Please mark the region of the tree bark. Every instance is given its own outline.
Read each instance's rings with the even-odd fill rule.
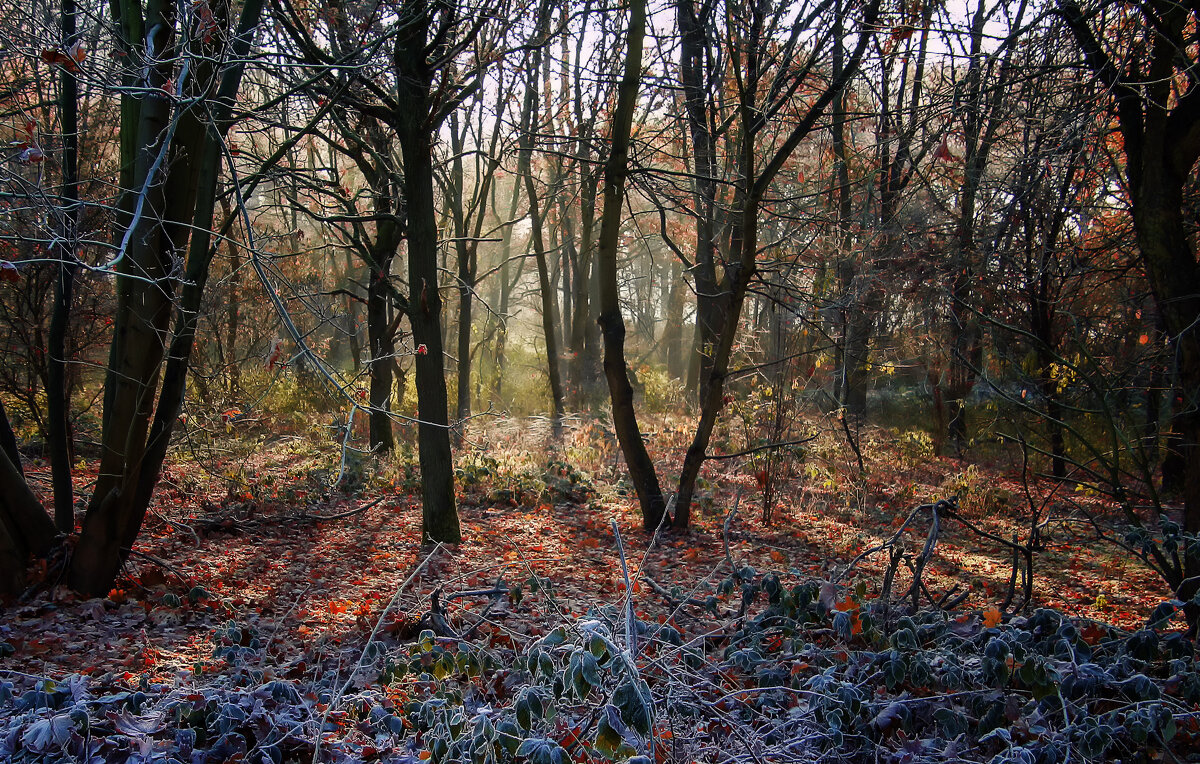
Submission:
[[[714,108],[709,79],[713,75],[707,55],[709,47],[709,23],[716,4],[705,3],[698,9],[695,0],[676,0],[676,19],[680,37],[680,83],[683,93],[694,166],[693,194],[696,223],[696,244],[693,268],[697,304],[692,358],[688,368],[687,387],[698,400],[704,397],[703,386],[711,377],[713,358],[718,333],[723,323],[722,298],[724,290],[716,271],[717,240],[720,223],[718,219],[716,138],[709,123],[710,113]]]
[[[108,591],[137,536],[162,467],[173,426],[179,414],[203,289],[212,255],[209,244],[222,141],[231,124],[232,107],[263,6],[262,0],[250,0],[243,6],[230,55],[234,62],[219,71],[217,58],[199,56],[193,81],[179,83],[185,88],[220,80],[210,106],[211,122],[203,121],[198,109],[181,113],[171,144],[163,146],[172,105],[164,88],[173,73],[174,3],[152,0],[147,6],[144,25],[136,4],[122,4],[126,40],[133,39],[130,30],[148,27],[160,36],[159,58],[145,68],[146,79],[136,144],[127,147],[135,150],[134,189],[143,189],[145,207],[140,221],[128,220],[130,231],[118,221],[118,237],[124,236],[117,282],[118,304],[106,386],[100,474],[72,560],[68,580],[74,591],[99,597]],[[183,292],[156,408],[154,402],[165,350],[163,342],[172,312],[174,252],[188,252]],[[162,169],[156,161],[159,151],[170,152]]]
[[[64,229],[60,233],[53,313],[48,335],[47,413],[55,524],[62,533],[73,533],[75,525],[72,474],[74,449],[70,430],[70,386],[68,379],[69,348],[68,341],[74,285],[77,268],[77,232],[79,216],[78,146],[78,82],[75,72],[64,66],[59,68],[60,83],[59,106],[63,144],[61,159],[62,185],[62,207],[60,213]],[[60,23],[64,48],[69,48],[80,40],[76,28],[76,0],[63,0]]]
[[[1184,190],[1200,156],[1200,88],[1176,89],[1178,67],[1195,68],[1196,52],[1184,42],[1185,30],[1193,30],[1196,20],[1194,9],[1164,0],[1153,0],[1139,7],[1145,25],[1141,32],[1145,46],[1135,61],[1115,61],[1092,30],[1091,21],[1075,0],[1059,0],[1059,12],[1084,53],[1087,64],[1106,87],[1114,101],[1126,162],[1124,169],[1141,259],[1175,358],[1175,377],[1184,400],[1173,421],[1179,455],[1185,465],[1183,531],[1195,538],[1200,532],[1200,293],[1200,266],[1189,238],[1184,216]],[[1200,544],[1192,540],[1185,551],[1182,579],[1200,574]]]
[[[555,291],[551,282],[544,238],[544,230],[539,197],[532,172],[533,135],[536,121],[535,114],[538,97],[536,73],[542,70],[542,48],[535,45],[530,55],[529,72],[521,119],[521,135],[519,141],[518,176],[524,180],[531,231],[531,241],[538,274],[541,306],[541,321],[546,349],[548,373],[552,399],[552,430],[554,439],[561,436],[563,419],[565,415],[565,397],[561,371],[561,357],[558,333],[560,324]],[[539,39],[545,35],[550,19],[549,3],[542,3],[534,36]]]
[[[645,530],[653,531],[663,522],[666,506],[655,469],[640,431],[633,402],[633,391],[624,354],[625,324],[620,308],[617,274],[617,253],[633,114],[637,102],[646,19],[646,0],[630,0],[625,63],[609,138],[610,153],[605,163],[601,225],[597,249],[597,263],[600,285],[599,320],[604,351],[603,366],[610,393],[614,428],[638,498]]]
[[[408,257],[410,290],[408,312],[414,341],[418,349],[415,361],[415,374],[418,398],[418,453],[422,484],[422,539],[458,544],[462,539],[455,501],[441,322],[441,302],[438,277],[438,246],[432,158],[433,142],[438,126],[433,118],[432,72],[428,59],[431,8],[421,0],[407,0],[402,9],[402,22],[393,53],[404,110],[393,115],[404,161],[404,186],[408,217]]]

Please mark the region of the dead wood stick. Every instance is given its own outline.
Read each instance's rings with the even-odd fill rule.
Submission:
[[[305,513],[301,515],[302,519],[313,521],[327,521],[340,519],[364,512],[369,509],[381,503],[387,497],[381,496],[375,500],[357,508],[343,512],[330,515],[324,515]]]
[[[134,549],[125,550],[131,555],[138,557],[154,564],[178,576],[182,579],[187,580],[188,576],[178,569],[165,561],[161,559],[141,551]]]

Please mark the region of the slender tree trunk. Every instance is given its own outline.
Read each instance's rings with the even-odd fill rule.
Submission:
[[[71,303],[77,267],[77,231],[79,215],[78,148],[78,85],[75,72],[64,66],[59,68],[60,82],[59,105],[63,143],[61,166],[63,184],[61,217],[64,225],[58,250],[58,263],[53,312],[48,337],[47,415],[54,500],[55,524],[62,533],[71,533],[75,528],[72,478],[73,448],[70,427],[70,387],[68,383],[68,334],[71,321]],[[63,0],[60,23],[64,48],[69,48],[77,42],[75,0]]]
[[[396,448],[391,416],[395,372],[397,365],[395,354],[395,329],[388,309],[391,295],[390,272],[395,249],[388,251],[377,250],[369,269],[366,314],[370,357],[368,362],[369,378],[369,439],[371,451],[380,454],[390,453]],[[391,243],[379,241],[386,247]]]
[[[467,241],[468,231],[464,199],[464,178],[463,157],[465,145],[459,126],[457,113],[451,113],[450,118],[450,131],[452,156],[449,182],[446,194],[455,237],[454,249],[456,254],[458,285],[458,306],[456,384],[456,417],[459,421],[455,431],[456,445],[460,445],[465,434],[466,422],[471,415],[471,342],[473,299],[476,282],[477,265],[476,248]],[[477,213],[482,216],[482,210]]]
[[[693,272],[697,302],[693,355],[688,371],[687,386],[699,401],[704,397],[703,385],[711,378],[714,351],[719,331],[724,322],[722,303],[724,288],[718,279],[716,261],[718,229],[716,140],[709,124],[712,97],[708,81],[709,70],[707,54],[709,43],[708,25],[714,6],[706,3],[699,10],[694,0],[676,0],[676,18],[680,36],[680,82],[683,92],[694,165],[693,195],[697,227],[695,257]]]
[[[670,269],[671,283],[666,311],[665,324],[662,341],[665,348],[667,372],[673,379],[682,380],[686,373],[684,347],[684,307],[688,290],[680,266],[675,262]]]
[[[512,267],[510,263],[512,256],[512,241],[514,224],[507,224],[502,232],[500,253],[501,261],[498,277],[497,321],[501,322],[496,334],[493,352],[493,361],[495,376],[493,394],[498,400],[503,398],[503,386],[506,363],[507,322],[513,284],[515,280],[512,276]],[[505,222],[511,223],[515,221],[520,199],[522,183],[519,175],[514,181],[507,214]],[[518,278],[523,268],[518,267]]]
[[[531,241],[539,278],[543,335],[545,340],[548,372],[553,406],[553,437],[561,437],[563,419],[565,415],[565,397],[561,371],[561,356],[558,339],[559,321],[555,291],[551,282],[544,240],[543,223],[539,199],[532,172],[533,135],[535,128],[535,113],[538,97],[536,75],[528,77],[521,118],[521,136],[519,140],[518,176],[524,179],[531,230]],[[547,3],[542,3],[535,37],[542,38],[549,24],[550,9]],[[530,55],[529,72],[539,72],[542,68],[542,47],[535,47]]]
[[[580,159],[580,208],[578,260],[573,275],[573,287],[574,291],[572,329],[569,347],[573,361],[571,375],[579,397],[576,405],[595,401],[599,392],[599,368],[597,326],[594,320],[595,252],[595,215],[598,186],[595,172],[587,168],[588,154],[582,153]],[[580,142],[581,153],[587,151],[584,143]]]
[[[410,292],[408,311],[414,342],[418,348],[415,365],[418,400],[418,445],[423,500],[422,539],[460,543],[461,534],[455,501],[441,322],[441,303],[438,278],[438,243],[432,159],[433,141],[438,126],[432,123],[431,73],[427,55],[431,11],[420,1],[410,0],[404,4],[404,18],[393,55],[401,85],[401,100],[407,108],[392,119],[399,138],[404,162],[404,186],[408,217],[408,253]]]
[[[736,176],[741,179],[735,194],[736,225],[731,228],[729,241],[730,263],[726,268],[727,300],[721,308],[726,322],[721,326],[713,356],[710,378],[701,381],[700,419],[680,472],[674,522],[675,527],[686,528],[690,520],[690,510],[696,484],[718,416],[725,403],[724,393],[739,322],[748,289],[757,272],[759,219],[762,202],[771,184],[801,142],[814,128],[819,118],[844,90],[865,52],[870,35],[867,31],[859,31],[857,44],[843,70],[829,82],[783,139],[776,144],[774,152],[759,163],[757,138],[764,128],[762,103],[758,103],[763,52],[756,34],[762,30],[762,5],[752,9],[755,16],[748,25],[751,32],[742,49],[743,61],[736,64],[744,67],[739,82],[737,115],[740,137]],[[864,30],[872,29],[876,19],[878,2],[873,2],[865,8]]]
[[[227,253],[230,259],[229,294],[226,309],[226,357],[225,361],[227,385],[226,394],[231,401],[241,393],[241,361],[238,356],[237,348],[241,325],[240,300],[238,292],[241,286],[242,275],[241,270],[243,264],[239,246],[231,240],[227,244]],[[229,201],[222,199],[222,213],[227,219],[234,213]]]
[[[600,287],[599,320],[604,350],[603,366],[610,393],[614,426],[640,505],[644,528],[651,532],[662,523],[666,507],[656,472],[638,425],[624,352],[625,324],[620,308],[617,274],[617,251],[633,115],[638,94],[644,33],[646,26],[646,0],[630,0],[625,64],[609,139],[610,153],[605,165],[603,188],[603,207],[598,245],[598,266]]]

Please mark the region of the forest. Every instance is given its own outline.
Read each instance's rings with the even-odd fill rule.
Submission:
[[[0,3],[0,543],[0,760],[16,762],[472,762],[935,762],[1200,761],[1200,80],[1200,0],[34,0]]]

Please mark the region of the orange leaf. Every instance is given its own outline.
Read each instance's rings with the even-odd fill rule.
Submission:
[[[786,556],[783,552],[774,549],[770,551],[770,557],[774,562],[782,564],[786,561]]]
[[[987,628],[992,628],[996,626],[1000,623],[1002,616],[1001,612],[997,607],[992,607],[982,612],[984,626]]]
[[[852,611],[858,609],[859,605],[858,604],[851,595],[847,595],[845,599],[837,602],[834,609],[837,611]]]

